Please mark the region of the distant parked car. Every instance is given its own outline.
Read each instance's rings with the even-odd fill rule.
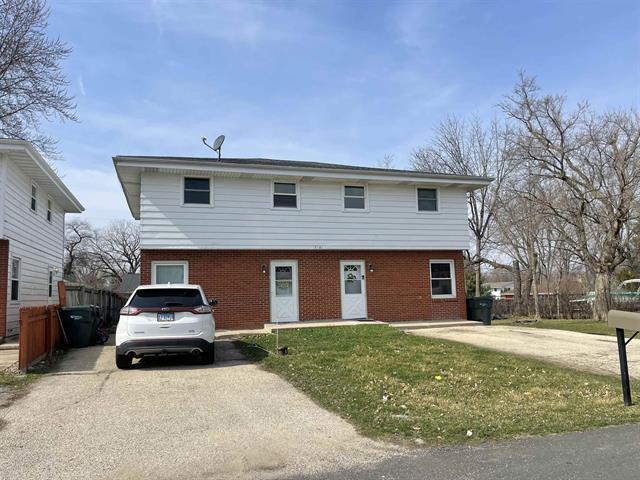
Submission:
[[[120,312],[120,317],[116,332],[116,364],[118,368],[125,369],[130,368],[133,358],[139,358],[150,355],[175,354],[186,354],[199,355],[205,364],[214,363],[214,347],[215,325],[212,308],[217,304],[217,300],[208,300],[200,286],[184,284],[143,285],[136,289]]]

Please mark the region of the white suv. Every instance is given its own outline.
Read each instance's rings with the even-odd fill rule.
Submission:
[[[197,285],[176,284],[140,286],[136,289],[120,312],[120,316],[116,332],[116,364],[118,368],[125,369],[130,368],[133,358],[140,358],[147,355],[172,354],[193,354],[200,355],[203,363],[209,364],[214,362],[214,346],[215,324],[211,308],[217,304],[217,300],[208,301],[201,287]]]

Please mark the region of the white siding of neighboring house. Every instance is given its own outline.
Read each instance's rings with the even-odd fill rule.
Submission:
[[[59,206],[53,201],[52,222],[46,220],[47,194],[39,185],[37,195],[37,210],[34,214],[30,207],[31,191],[31,179],[24,175],[20,169],[8,159],[0,159],[0,167],[4,169],[3,183],[0,192],[3,196],[4,221],[2,227],[4,238],[9,240],[9,265],[7,295],[7,336],[18,334],[19,308],[25,306],[34,306],[57,302],[57,281],[62,278],[63,250],[64,214]],[[11,259],[15,256],[21,258],[20,299],[16,302],[10,301],[11,281]],[[54,268],[54,285],[53,298],[48,298],[48,276],[50,268]]]
[[[453,187],[439,188],[440,212],[417,212],[416,185],[384,184],[368,184],[368,212],[343,211],[343,183],[333,183],[303,179],[299,183],[299,209],[272,209],[272,181],[265,179],[238,178],[215,176],[212,183],[214,200],[212,206],[182,206],[182,176],[160,173],[143,173],[141,180],[141,207],[142,249],[365,249],[429,249],[460,250],[468,248],[469,240],[467,218],[466,191]]]

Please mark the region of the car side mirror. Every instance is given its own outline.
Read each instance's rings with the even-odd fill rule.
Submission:
[[[216,299],[209,299],[209,304],[212,308],[213,307],[217,306],[218,302],[218,300]]]

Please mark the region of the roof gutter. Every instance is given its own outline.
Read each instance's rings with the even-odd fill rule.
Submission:
[[[428,174],[419,172],[397,171],[377,171],[357,170],[334,168],[323,168],[315,166],[305,167],[278,165],[271,165],[267,166],[248,163],[244,164],[224,163],[224,158],[220,161],[210,162],[181,161],[175,160],[162,162],[152,158],[128,157],[124,158],[115,156],[113,160],[116,170],[119,165],[130,167],[146,168],[151,167],[170,170],[183,170],[237,173],[238,174],[259,172],[265,175],[288,175],[295,177],[313,176],[322,173],[322,177],[332,179],[362,179],[392,182],[414,182],[421,183],[454,184],[471,187],[471,189],[483,188],[491,183],[493,177],[487,177],[441,174]]]

